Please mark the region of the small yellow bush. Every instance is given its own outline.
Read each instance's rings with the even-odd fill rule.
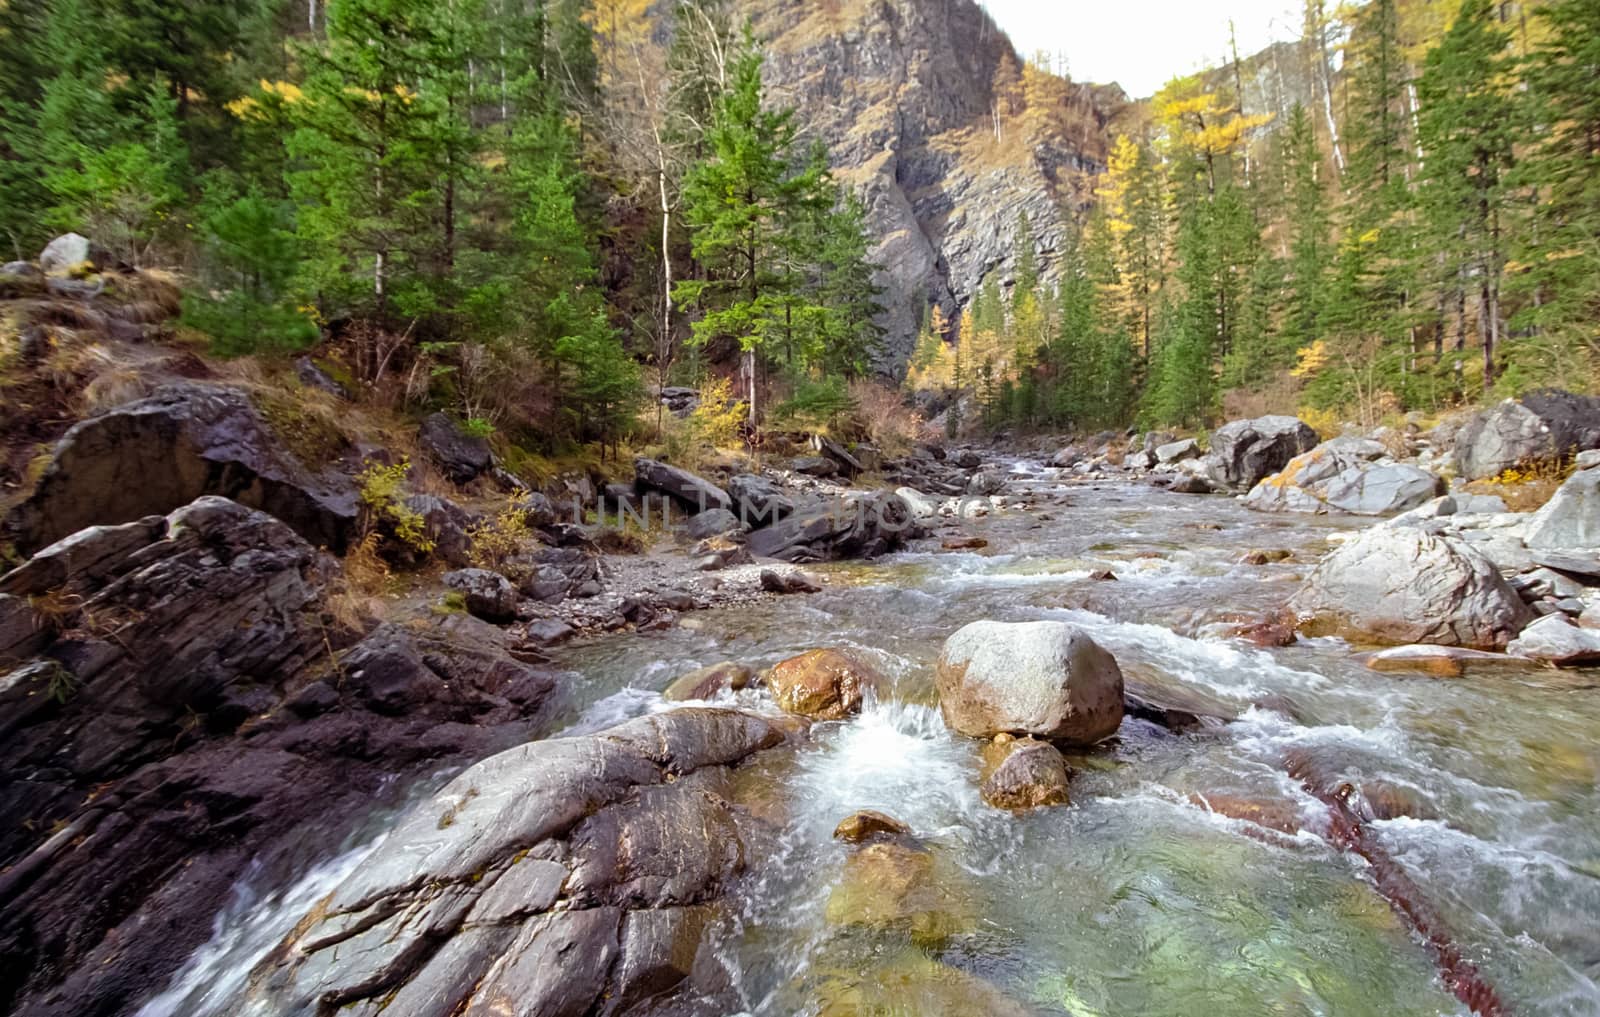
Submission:
[[[737,447],[741,442],[741,430],[748,411],[747,403],[734,398],[730,380],[714,376],[701,387],[699,405],[685,418],[666,422],[662,439],[665,453],[672,462],[687,469],[696,469],[718,449]]]
[[[467,531],[472,543],[470,557],[474,566],[503,572],[507,561],[522,551],[533,539],[526,512],[519,506],[516,496],[511,496],[497,514],[474,525]]]
[[[1332,410],[1309,407],[1302,407],[1297,414],[1300,419],[1314,429],[1322,440],[1328,440],[1339,435],[1343,429],[1337,413]]]
[[[396,538],[412,550],[421,554],[432,553],[435,543],[426,535],[424,518],[406,504],[406,479],[410,469],[409,459],[403,459],[390,467],[371,461],[358,477],[358,485],[362,504],[367,508],[372,525],[380,521],[390,524]]]

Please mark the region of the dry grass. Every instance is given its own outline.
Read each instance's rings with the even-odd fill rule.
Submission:
[[[1532,512],[1544,507],[1575,470],[1572,464],[1553,461],[1545,461],[1518,468],[1509,469],[1495,477],[1470,483],[1466,487],[1472,493],[1500,496],[1512,512]]]
[[[856,406],[855,414],[868,440],[890,456],[901,456],[909,453],[928,426],[921,415],[905,404],[899,392],[876,382],[862,380],[851,383],[849,393]]]

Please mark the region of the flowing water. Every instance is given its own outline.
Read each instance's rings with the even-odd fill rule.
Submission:
[[[1316,826],[1326,807],[1286,774],[1286,756],[1308,759],[1333,778],[1407,802],[1406,815],[1370,825],[1382,850],[1396,860],[1512,1014],[1600,1015],[1600,692],[1585,676],[1518,666],[1452,680],[1370,672],[1343,641],[1322,638],[1271,651],[1224,637],[1214,623],[1234,614],[1277,610],[1344,522],[1253,515],[1226,498],[1188,498],[1140,487],[1071,485],[1018,465],[1050,519],[1017,512],[969,524],[992,545],[978,553],[909,553],[868,565],[832,565],[825,593],[694,615],[666,634],[607,638],[566,651],[574,689],[569,731],[592,731],[665,706],[657,693],[684,670],[729,659],[762,666],[818,646],[847,646],[872,657],[894,686],[853,721],[820,726],[797,753],[770,753],[739,773],[742,802],[781,826],[772,858],[757,859],[729,917],[715,932],[717,954],[750,1015],[789,1017],[843,992],[875,1013],[926,1013],[917,992],[996,992],[1036,1013],[1068,1015],[1432,1015],[1469,1013],[1440,979],[1432,953],[1381,895],[1365,863],[1310,833],[1273,833],[1207,809],[1205,801],[1260,802]],[[1073,806],[1014,816],[985,807],[977,794],[978,745],[944,730],[933,696],[933,664],[948,633],[976,619],[1059,619],[1083,625],[1138,679],[1195,690],[1242,713],[1237,723],[1180,737],[1130,718],[1113,744],[1073,759]],[[848,852],[829,836],[840,818],[868,807],[908,822],[937,858],[951,916],[934,949],[896,951],[827,921]],[[220,922],[209,963],[245,964],[271,914],[300,911],[330,877],[326,866],[278,899]],[[1238,564],[1250,548],[1291,548],[1297,559],[1261,567]],[[976,1001],[946,1012],[996,1013],[996,1006]],[[770,710],[756,692],[737,700]],[[1088,579],[1108,567],[1118,582]]]

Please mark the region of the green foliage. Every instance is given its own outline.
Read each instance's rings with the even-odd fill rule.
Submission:
[[[238,198],[225,193],[215,196],[201,223],[210,274],[219,289],[197,289],[184,294],[184,322],[211,337],[213,350],[223,356],[300,350],[317,341],[317,325],[288,303],[285,292],[298,264],[298,245],[289,225],[289,213],[284,204],[253,193]]]
[[[806,379],[797,384],[793,395],[773,409],[771,417],[775,424],[799,430],[818,431],[836,430],[844,416],[854,411],[856,404],[841,377],[828,377],[817,379]]]

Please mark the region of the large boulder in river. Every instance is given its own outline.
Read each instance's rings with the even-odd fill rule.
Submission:
[[[841,720],[860,712],[867,691],[881,689],[886,682],[881,674],[857,655],[838,649],[817,649],[779,663],[766,672],[765,683],[779,706],[787,712],[816,720]]]
[[[1539,549],[1600,548],[1600,467],[1578,471],[1566,481],[1547,504],[1538,510],[1528,524],[1525,539],[1528,547]]]
[[[1469,480],[1493,477],[1515,467],[1567,458],[1585,450],[1600,448],[1600,399],[1557,390],[1543,390],[1525,394],[1520,399],[1505,401],[1476,415],[1457,436],[1453,454],[1459,475]]]
[[[967,625],[947,639],[937,665],[937,682],[940,705],[946,724],[959,733],[974,737],[991,737],[1002,733],[1089,746],[1115,733],[1123,718],[1124,680],[1115,658],[1080,628],[1065,623],[1045,621],[1018,623],[982,621]]]
[[[1211,437],[1210,449],[1205,462],[1210,478],[1223,487],[1242,492],[1248,491],[1264,478],[1283,469],[1293,457],[1311,451],[1318,443],[1318,435],[1309,425],[1293,417],[1280,415],[1231,422],[1218,429]]]
[[[733,500],[728,493],[708,480],[686,470],[647,458],[635,459],[635,486],[642,494],[653,491],[668,495],[682,508],[692,515],[711,509],[734,510]]]
[[[359,519],[357,496],[348,476],[312,473],[278,439],[243,391],[184,382],[77,424],[56,444],[50,464],[32,496],[15,509],[5,522],[19,549],[27,554],[89,526],[121,523],[167,513],[209,494],[224,497],[279,518],[313,544],[343,551]]]
[[[1413,528],[1379,528],[1366,531],[1325,557],[1289,603],[1301,617],[1302,627],[1314,634],[1340,634],[1381,643],[1428,643],[1500,650],[1532,619],[1532,614],[1491,561],[1466,543]]]
[[[1369,439],[1343,437],[1330,440],[1291,460],[1282,471],[1259,481],[1244,501],[1248,507],[1262,511],[1292,511],[1318,513],[1336,511],[1359,515],[1384,515],[1401,512],[1420,505],[1441,493],[1443,482],[1431,473],[1413,466],[1387,461],[1387,452],[1382,445]]]
[[[758,530],[750,536],[748,546],[753,555],[795,563],[851,558],[872,559],[890,551],[920,531],[905,500],[891,492],[858,493],[852,492],[839,499],[802,508],[778,523]]]

